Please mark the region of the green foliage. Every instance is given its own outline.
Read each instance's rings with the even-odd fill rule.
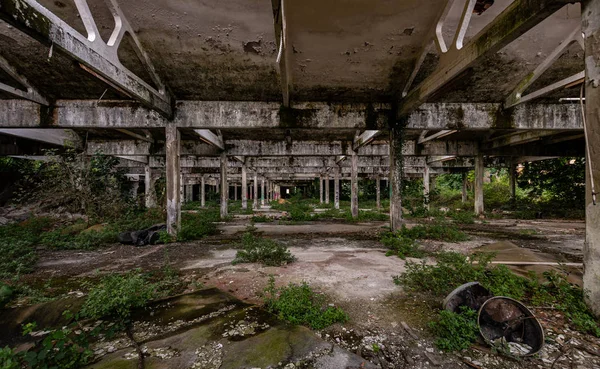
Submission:
[[[381,239],[381,243],[391,250],[386,253],[387,256],[395,255],[399,257],[404,260],[406,257],[421,258],[425,256],[425,252],[422,250],[420,248],[416,241],[410,238],[404,237],[402,235],[389,232],[384,234]]]
[[[39,369],[63,368],[67,369],[71,368],[75,369],[83,366],[89,362],[93,357],[93,353],[88,347],[87,335],[83,334],[77,334],[73,332],[72,328],[64,327],[60,329],[52,331],[46,335],[42,341],[36,344],[35,348],[29,350],[21,354],[22,360],[26,363],[28,368]],[[25,335],[31,333],[37,326],[33,323],[29,323],[24,327],[23,334]]]
[[[294,262],[296,259],[286,247],[280,243],[270,239],[267,239],[257,236],[250,232],[247,232],[243,234],[241,242],[242,249],[238,251],[235,258],[232,262],[232,264],[245,263],[260,263],[266,266],[280,266]]]
[[[353,222],[362,221],[385,221],[389,219],[389,215],[386,213],[382,213],[374,211],[359,211],[358,217],[353,219],[351,213],[347,213],[346,216],[346,220],[349,221]]]
[[[406,272],[399,276],[394,277],[395,283],[402,285],[408,290],[426,293],[439,297],[443,297],[457,287],[468,282],[477,281],[496,296],[505,296],[520,300],[525,300],[536,306],[551,306],[563,312],[574,329],[600,337],[600,325],[586,305],[584,291],[579,287],[568,282],[565,277],[555,272],[544,272],[545,283],[538,282],[538,277],[533,271],[529,278],[522,277],[513,273],[504,265],[489,265],[493,255],[489,254],[476,254],[469,257],[453,252],[442,252],[437,255],[437,265],[407,262],[406,267]]]
[[[532,162],[523,164],[523,170],[519,173],[518,180],[519,187],[526,187],[532,196],[541,197],[545,197],[551,202],[565,205],[574,208],[583,208],[585,201],[585,158],[571,158],[566,157]]]
[[[259,216],[253,216],[251,219],[252,222],[257,223],[261,223],[272,222],[273,220],[265,215],[261,215]]]
[[[0,283],[0,309],[4,308],[4,307],[12,298],[14,294],[14,290],[9,285],[2,283]]]
[[[6,279],[17,276],[23,273],[28,273],[32,271],[37,260],[37,256],[34,247],[39,241],[43,232],[52,226],[53,221],[49,218],[30,218],[29,220],[16,224],[5,225],[0,227],[0,254],[3,256],[0,259],[0,279]]]
[[[442,222],[437,222],[431,224],[417,225],[411,228],[404,226],[398,232],[400,236],[415,240],[418,239],[427,239],[450,242],[460,242],[468,240],[468,236],[463,232],[459,230],[456,226]]]
[[[138,271],[133,271],[123,275],[114,274],[104,277],[99,284],[93,287],[90,291],[81,309],[80,314],[82,317],[95,319],[108,318],[113,320],[122,328],[129,323],[130,317],[133,309],[144,307],[154,296],[155,286],[147,281]]]
[[[65,208],[72,212],[82,212],[90,218],[98,221],[110,219],[123,213],[129,206],[131,201],[128,191],[129,184],[124,175],[123,170],[117,167],[119,159],[115,157],[103,155],[99,153],[94,154],[91,158],[84,153],[79,153],[74,150],[68,150],[64,153],[58,154],[54,151],[47,151],[45,154],[48,159],[44,164],[40,166],[38,171],[26,177],[21,196],[22,201],[40,200],[47,209]]]
[[[437,337],[434,344],[441,350],[448,352],[464,350],[470,347],[472,343],[476,340],[478,335],[477,312],[462,305],[460,313],[456,313],[446,310],[442,310],[437,321],[430,322],[429,326]]]
[[[21,368],[20,360],[19,359],[19,355],[12,350],[12,349],[7,346],[3,347],[5,348],[0,348],[0,369],[17,369]]]
[[[288,321],[293,324],[305,325],[315,329],[323,329],[337,322],[345,322],[349,319],[347,314],[341,309],[337,307],[326,306],[324,296],[314,292],[307,283],[297,284],[290,283],[288,286],[277,289],[274,283],[274,279],[271,275],[268,286],[265,290],[265,306],[268,311],[278,315],[279,318]]]
[[[182,214],[182,218],[181,229],[178,233],[177,238],[178,241],[188,241],[197,240],[209,235],[216,234],[217,232],[217,228],[214,222],[218,222],[220,218],[219,211],[216,209],[208,209],[197,213],[190,213]]]
[[[465,211],[451,211],[449,212],[448,212],[447,216],[454,220],[455,223],[462,224],[474,224],[474,219],[475,215],[471,212]]]

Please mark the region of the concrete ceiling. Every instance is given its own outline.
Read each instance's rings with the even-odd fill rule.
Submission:
[[[421,49],[430,42],[426,35],[436,20],[444,1],[390,0],[287,1],[287,21],[289,36],[293,47],[291,75],[293,101],[392,102],[403,88]],[[223,100],[282,101],[277,59],[272,3],[265,0],[225,0],[215,1],[163,0],[121,1],[120,5],[156,68],[158,74],[178,100]],[[519,81],[534,69],[570,32],[580,21],[580,4],[569,4],[508,46],[467,71],[430,100],[449,102],[502,102]],[[66,99],[98,99],[106,91],[106,85],[84,72],[72,61],[56,52],[49,57],[50,49],[3,22],[0,22],[0,53],[48,97]],[[534,89],[583,70],[583,53],[574,44],[565,55],[529,89]],[[72,0],[40,0],[39,2],[83,34],[84,29]],[[466,35],[467,40],[481,30],[509,4],[511,0],[498,0],[482,15],[474,14]],[[88,0],[103,39],[108,39],[114,23],[104,0]],[[122,63],[140,76],[149,81],[133,50],[123,43],[119,52]],[[445,40],[450,41],[462,10],[456,4],[449,14],[444,29]],[[433,46],[413,87],[431,72],[438,61]],[[560,97],[577,95],[578,91],[564,90],[545,98],[554,102]],[[117,92],[109,88],[103,99],[122,98]],[[0,81],[6,81],[6,76],[0,74]]]

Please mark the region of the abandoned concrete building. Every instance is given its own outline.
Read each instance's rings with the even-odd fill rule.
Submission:
[[[389,228],[393,233],[404,225],[402,189],[407,180],[422,179],[424,193],[428,195],[434,177],[450,173],[461,174],[463,201],[467,201],[467,173],[474,170],[472,214],[484,216],[484,174],[487,168],[505,168],[510,178],[511,199],[516,197],[518,165],[559,157],[585,158],[586,190],[582,288],[587,292],[586,303],[595,314],[600,314],[600,205],[596,205],[600,175],[600,1],[528,0],[432,0],[266,1],[0,0],[0,156],[45,161],[47,149],[70,148],[90,156],[99,153],[118,158],[118,167],[125,171],[134,195],[140,193],[147,208],[161,206],[154,190],[157,180],[166,181],[166,230],[173,237],[181,230],[182,206],[197,201],[203,209],[209,196],[217,193],[221,219],[229,217],[231,204],[240,202],[241,209],[258,214],[273,202],[283,201],[299,189],[317,184],[320,201],[339,210],[342,186],[349,182],[351,218],[359,217],[359,181],[370,180],[376,184],[376,209],[389,198]]]

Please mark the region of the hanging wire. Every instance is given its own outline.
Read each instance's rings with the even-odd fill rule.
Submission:
[[[589,168],[590,176],[590,182],[591,186],[592,198],[593,205],[596,205],[596,194],[595,188],[594,175],[590,151],[588,136],[585,111],[583,101],[583,96],[584,84],[582,84],[580,90],[580,104],[582,115],[584,129],[584,133],[586,145],[586,160],[588,164]]]

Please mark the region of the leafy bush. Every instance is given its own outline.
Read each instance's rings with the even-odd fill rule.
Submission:
[[[0,348],[0,369],[16,369],[21,368],[20,360],[19,359],[19,355],[12,350],[12,349],[7,346],[3,347],[5,348]]]
[[[447,214],[450,218],[454,220],[455,223],[462,224],[474,224],[474,215],[472,212],[462,211],[452,211]]]
[[[398,231],[400,236],[412,239],[427,239],[450,242],[460,242],[468,240],[468,236],[453,225],[439,222],[434,224],[418,225],[409,229],[403,225],[400,231]]]
[[[181,230],[178,232],[177,239],[180,241],[188,241],[197,240],[209,235],[217,233],[217,226],[213,223],[219,221],[220,217],[218,210],[206,210],[198,213],[182,214]]]
[[[262,223],[271,222],[272,220],[272,219],[264,215],[259,215],[261,216],[254,216],[251,218],[251,222],[258,223]]]
[[[421,258],[425,256],[425,252],[421,250],[419,246],[415,240],[402,236],[398,234],[391,233],[387,233],[382,236],[381,241],[384,245],[390,249],[386,255],[388,256],[395,255],[399,257],[404,260],[407,257]]]
[[[116,323],[123,325],[128,324],[133,309],[140,308],[146,305],[154,296],[155,285],[151,284],[137,271],[133,271],[123,275],[114,274],[104,277],[99,284],[93,287],[90,291],[81,309],[80,314],[82,317],[95,319],[108,318],[115,320]]]
[[[265,290],[266,294],[265,299],[265,306],[268,311],[278,315],[279,318],[288,321],[293,324],[305,325],[315,329],[323,329],[337,322],[345,322],[349,319],[347,314],[341,309],[337,307],[326,306],[325,301],[325,297],[314,292],[305,281],[301,285],[290,283],[288,286],[277,289],[274,284],[274,278],[271,276],[268,287]]]
[[[460,313],[455,313],[450,311],[444,310],[440,312],[438,321],[429,322],[429,326],[437,337],[434,344],[441,350],[446,352],[457,351],[469,348],[473,342],[477,339],[478,333],[477,316],[477,312],[465,306],[460,306]]]
[[[255,235],[250,232],[247,232],[243,234],[241,242],[242,249],[238,251],[235,258],[232,262],[232,264],[245,263],[254,263],[259,262],[266,266],[279,266],[294,262],[296,259],[285,246],[273,240],[263,238]]]
[[[94,353],[87,347],[89,346],[86,334],[76,334],[70,327],[64,327],[60,329],[52,331],[46,335],[42,341],[38,343],[35,347],[21,354],[28,367],[34,369],[42,369],[57,368],[74,369],[82,367],[92,359]],[[32,332],[36,327],[35,323],[28,323],[24,329],[24,335]]]
[[[434,265],[406,262],[406,272],[399,276],[394,277],[395,283],[402,285],[409,290],[432,294],[439,297],[445,296],[455,288],[467,282],[477,281],[496,296],[505,296],[529,302],[533,305],[551,306],[564,313],[569,320],[572,328],[587,333],[600,337],[600,329],[599,322],[585,304],[585,293],[581,288],[568,282],[565,277],[555,272],[544,272],[545,283],[540,283],[536,274],[532,272],[529,278],[522,277],[514,274],[504,264],[489,266],[493,255],[489,254],[476,254],[469,257],[453,252],[442,252],[437,255],[438,263]]]

